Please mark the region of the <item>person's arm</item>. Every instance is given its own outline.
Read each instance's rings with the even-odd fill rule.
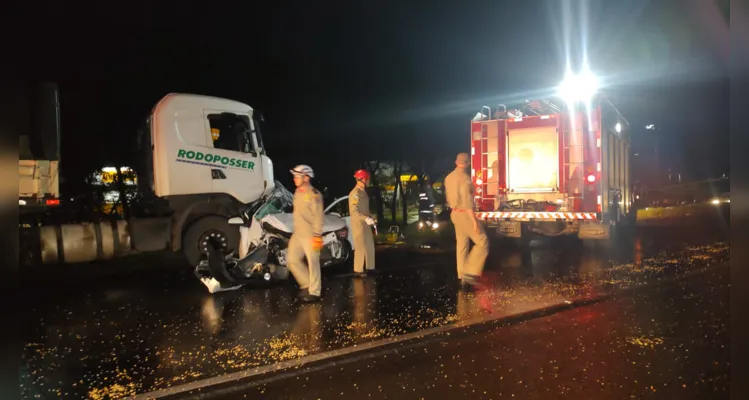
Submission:
[[[465,212],[469,215],[472,221],[474,230],[479,233],[478,221],[475,215],[473,207],[473,201],[470,180],[463,180],[459,186],[460,198],[460,203],[466,208]]]
[[[449,200],[451,195],[451,191],[449,189],[448,179],[450,175],[448,175],[443,181],[444,194],[445,200],[445,205],[449,208],[453,209],[456,206],[452,204],[451,205]]]
[[[311,216],[313,228],[313,233],[317,236],[321,237],[323,233],[324,217],[324,211],[322,197],[321,193],[316,193],[310,205]]]

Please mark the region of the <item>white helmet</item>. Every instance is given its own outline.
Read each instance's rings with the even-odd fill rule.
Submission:
[[[297,166],[290,170],[290,172],[294,175],[306,175],[310,177],[310,178],[314,178],[314,172],[310,166],[306,165],[297,165]]]

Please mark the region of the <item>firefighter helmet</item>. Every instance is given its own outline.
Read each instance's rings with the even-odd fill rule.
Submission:
[[[364,169],[360,169],[355,172],[354,177],[358,180],[364,181],[368,181],[370,178],[370,173]]]
[[[309,178],[314,178],[314,172],[310,166],[306,165],[297,165],[297,166],[290,170],[293,176],[294,175],[305,175],[311,177]]]

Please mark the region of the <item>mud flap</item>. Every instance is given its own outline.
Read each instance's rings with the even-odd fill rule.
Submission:
[[[220,244],[216,241],[212,240],[210,246],[208,246],[208,271],[210,275],[201,277],[200,281],[206,286],[210,293],[233,290],[240,288],[243,285],[231,274],[227,268],[226,262],[220,248]]]
[[[599,222],[586,222],[580,224],[579,229],[578,235],[580,239],[587,240],[608,240],[610,237],[610,225]]]
[[[240,242],[238,254],[238,259],[243,259],[247,254],[251,243],[250,228],[245,226],[239,226],[240,236]]]
[[[521,221],[499,221],[498,226],[496,231],[499,236],[511,238],[519,238],[522,236],[521,225]]]

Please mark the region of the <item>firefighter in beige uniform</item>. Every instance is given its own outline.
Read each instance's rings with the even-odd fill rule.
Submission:
[[[467,171],[469,164],[469,157],[467,153],[459,153],[456,159],[456,169],[449,174],[444,181],[447,202],[452,211],[450,216],[455,228],[456,239],[457,269],[458,277],[464,285],[470,288],[477,284],[477,280],[482,274],[485,261],[488,255],[489,248],[488,239],[482,223],[477,219],[474,213],[474,205],[473,192],[470,177]],[[475,244],[469,253],[470,240]]]
[[[296,188],[293,200],[293,233],[288,243],[287,263],[290,270],[303,292],[300,297],[303,302],[311,302],[318,301],[321,296],[321,274],[319,256],[319,252],[322,247],[322,234],[324,219],[322,196],[310,183],[310,179],[314,177],[314,171],[307,165],[299,165],[291,170]],[[306,255],[308,266],[303,260]]]
[[[365,170],[359,170],[355,172],[354,176],[357,181],[356,185],[349,195],[349,208],[351,228],[354,244],[354,271],[357,276],[365,276],[364,268],[366,263],[366,268],[369,273],[374,272],[375,268],[375,255],[374,240],[371,227],[375,222],[370,213],[369,198],[365,188],[370,178],[369,173]]]

